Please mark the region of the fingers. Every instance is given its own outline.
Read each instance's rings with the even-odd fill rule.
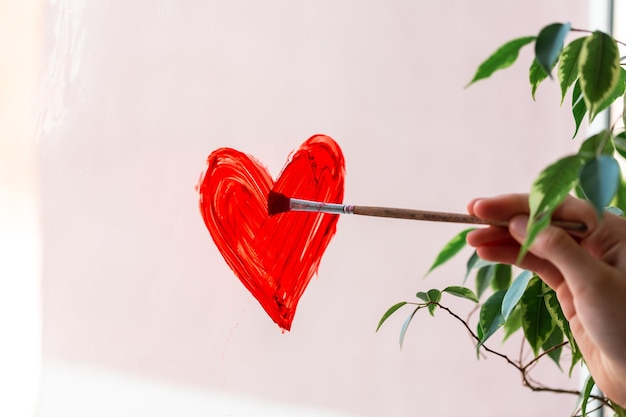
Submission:
[[[507,220],[515,214],[525,213],[529,213],[528,196],[523,194],[508,194],[492,198],[476,199],[470,202],[467,208],[469,213],[486,220]]]
[[[478,255],[482,259],[494,262],[510,264],[514,264],[524,269],[530,270],[540,275],[550,287],[556,290],[563,280],[560,272],[549,262],[530,253],[518,264],[517,261],[521,245],[511,234],[508,229],[492,227],[473,230],[467,236],[467,243],[471,246],[475,247]]]
[[[530,212],[529,203],[529,198],[527,194],[509,194],[491,198],[475,199],[469,203],[467,208],[469,213],[478,217],[488,220],[508,220],[518,214],[527,214]],[[579,237],[583,237],[588,235],[599,226],[595,210],[589,202],[569,196],[567,196],[560,206],[553,212],[553,218],[561,220],[575,221],[584,222],[587,226],[586,232],[569,232]]]
[[[537,237],[529,252],[518,266],[525,269],[534,271],[542,277],[550,287],[557,289],[563,282],[563,277],[584,266],[586,271],[591,271],[596,265],[589,265],[588,260],[591,256],[580,245],[578,240],[593,233],[598,228],[595,210],[588,202],[568,196],[554,214],[555,218],[574,221],[581,221],[589,226],[586,232],[576,234],[576,239],[561,229],[551,226]],[[481,258],[496,262],[516,264],[520,246],[525,240],[529,209],[528,194],[508,194],[497,197],[473,200],[468,205],[468,211],[474,215],[489,220],[505,220],[510,222],[509,229],[493,227],[476,230],[467,235],[467,243],[477,248],[477,253]],[[576,257],[576,262],[571,262],[571,257]]]
[[[616,267],[621,270],[626,270],[626,250],[624,243],[624,236],[626,236],[626,222],[624,218],[609,213],[605,213],[604,219],[594,232],[581,241],[581,247],[597,258],[601,259],[608,264]]]
[[[536,257],[546,261],[557,269],[571,287],[573,292],[585,289],[595,277],[602,276],[607,272],[607,265],[584,249],[569,233],[558,227],[550,226],[538,235],[530,247],[529,252]],[[525,240],[528,216],[524,215],[513,216],[510,222],[509,230],[513,238],[520,243]]]

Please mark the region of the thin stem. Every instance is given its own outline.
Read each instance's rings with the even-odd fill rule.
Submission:
[[[603,153],[603,151],[609,140],[611,136],[612,128],[606,130],[605,133],[602,137],[599,145],[597,149],[596,150],[596,158],[600,157]]]
[[[563,342],[533,359],[527,364],[523,366],[521,364],[514,361],[504,354],[491,349],[483,343],[480,347],[490,353],[501,358],[514,367],[522,374],[522,384],[535,392],[549,392],[575,395],[580,396],[581,392],[577,390],[569,390],[542,386],[532,381],[528,374],[528,368],[537,363],[538,360],[554,349],[561,347],[570,342]],[[468,323],[450,309],[436,302],[430,302],[422,305],[436,304],[441,309],[446,311],[463,325],[471,336],[477,343],[481,342],[479,338],[470,327]],[[610,407],[611,405],[606,397],[594,395],[590,395],[589,397],[601,402],[602,404]],[[409,303],[412,304],[419,304],[417,303]]]
[[[584,29],[572,28],[569,30],[572,32],[578,32],[583,33],[592,34],[595,32],[593,31]],[[616,42],[624,46],[626,46],[626,43],[625,43],[614,38]]]
[[[532,365],[537,362],[543,357],[549,354],[549,353],[562,347],[569,344],[569,341],[565,341],[548,349],[543,352],[536,357],[532,359],[529,363],[522,367],[526,369]]]

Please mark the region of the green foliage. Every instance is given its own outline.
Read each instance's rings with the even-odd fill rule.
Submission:
[[[612,139],[612,135],[610,129],[606,129],[602,131],[584,141],[579,149],[578,154],[586,160],[590,160],[600,155],[605,155],[612,156],[615,151],[615,143]]]
[[[503,290],[507,290],[511,284],[512,278],[512,269],[511,265],[505,264],[496,264],[494,268],[494,277],[491,283],[491,287],[494,291]]]
[[[399,339],[400,348],[402,348],[406,333],[409,325],[415,315],[420,308],[418,305],[407,318],[403,324],[401,328]]]
[[[470,257],[467,262],[466,272],[464,282],[470,275],[474,269],[479,270],[484,267],[491,265],[495,265],[495,263],[493,262],[486,261],[480,258],[475,251]]]
[[[490,296],[481,307],[479,318],[479,324],[482,331],[479,347],[497,331],[501,327],[504,325],[505,320],[501,313],[502,305],[502,301],[507,290],[499,290]]]
[[[508,319],[520,300],[526,289],[531,279],[535,275],[530,271],[523,271],[513,282],[509,289],[507,291],[503,299],[501,312],[505,320],[509,320]]]
[[[563,334],[559,327],[554,327],[552,332],[546,341],[542,345],[543,351],[547,353],[548,357],[552,359],[559,368],[561,368],[560,363],[561,354],[563,350],[564,335]]]
[[[543,344],[547,341],[554,329],[555,325],[546,307],[543,292],[542,282],[539,278],[535,276],[530,281],[520,301],[522,313],[522,325],[525,336],[535,355],[537,355]]]
[[[522,314],[521,308],[518,304],[506,318],[505,316],[505,322],[503,328],[504,331],[503,342],[505,341],[512,335],[522,328],[522,317],[521,312]]]
[[[600,31],[596,31],[585,40],[580,51],[579,66],[581,87],[587,108],[590,114],[591,121],[599,111],[599,106],[608,98],[612,91],[618,83],[620,72],[620,61],[619,52],[616,41],[610,36]]]
[[[508,288],[511,282],[512,276],[512,269],[510,265],[492,263],[479,268],[476,275],[477,296],[480,298],[485,292],[489,287],[495,291]]]
[[[485,292],[490,286],[491,282],[495,275],[494,269],[498,264],[492,264],[479,268],[476,274],[476,293],[479,298],[480,299]]]
[[[426,302],[426,305],[431,316],[434,316],[434,312],[441,298],[441,291],[436,289],[432,289],[425,293],[423,292],[417,292],[416,297]]]
[[[465,247],[466,243],[466,237],[469,232],[476,229],[474,228],[469,228],[461,232],[453,237],[444,247],[437,256],[431,267],[429,269],[426,274],[427,275],[433,271],[433,270],[446,262],[456,255],[457,253]]]
[[[534,41],[537,38],[534,36],[527,36],[512,40],[503,45],[482,63],[480,65],[471,81],[467,84],[466,88],[477,81],[488,78],[497,71],[511,66],[518,58],[520,49],[524,46]]]
[[[613,157],[602,155],[586,162],[580,173],[580,181],[581,187],[586,196],[593,204],[599,217],[602,217],[605,207],[608,206],[615,196],[618,189],[621,175],[618,163]]]
[[[574,138],[577,134],[586,113],[587,113],[587,109],[580,85],[580,81],[576,80],[572,93],[572,113],[575,123],[575,131],[573,136]]]
[[[558,71],[558,77],[560,84],[562,96],[561,97],[561,105],[563,102],[567,91],[578,78],[578,63],[581,49],[586,37],[582,37],[573,41],[566,47],[563,50],[560,57],[560,63]]]
[[[396,304],[392,306],[384,313],[379,322],[377,326],[376,331],[378,331],[384,322],[395,312],[402,307],[408,303],[403,301]]]
[[[626,158],[626,132],[622,132],[620,133],[614,137],[614,145],[617,152],[624,158]]]
[[[543,28],[537,37],[535,44],[535,56],[536,60],[545,72],[549,73],[555,64],[564,45],[564,39],[571,29],[571,25],[568,23],[554,23]]]
[[[612,405],[611,406],[615,414],[613,415],[616,417],[626,417],[626,409],[611,401],[608,402]]]
[[[449,286],[442,290],[433,289],[415,294],[418,302],[401,302],[389,308],[378,323],[377,330],[393,314],[405,305],[410,304],[416,306],[401,327],[400,341],[402,345],[408,326],[418,310],[426,308],[432,316],[437,308],[447,311],[463,323],[477,341],[477,349],[495,353],[484,344],[501,328],[504,341],[521,330],[524,342],[530,346],[535,357],[528,365],[547,357],[561,369],[569,369],[570,377],[575,366],[585,362],[554,290],[550,288],[534,272],[522,270],[513,281],[513,267],[480,259],[474,250],[467,262],[463,283],[473,275],[476,292],[464,286]],[[618,44],[614,38],[600,31],[591,32],[572,28],[569,23],[553,23],[542,28],[537,35],[517,38],[505,43],[480,64],[468,86],[512,65],[518,58],[521,48],[534,42],[535,54],[530,64],[528,76],[533,101],[539,85],[551,76],[555,69],[560,89],[560,105],[564,104],[566,95],[571,91],[571,112],[575,127],[573,137],[578,135],[588,114],[588,123],[618,100],[626,101],[626,56],[620,60]],[[580,198],[588,199],[595,208],[600,218],[605,210],[622,216],[626,209],[626,181],[622,176],[617,158],[626,158],[626,132],[614,125],[583,140],[577,154],[565,156],[548,165],[533,181],[529,194],[530,216],[525,240],[519,253],[518,262],[524,257],[541,231],[549,226],[554,212],[567,196],[574,191]],[[445,293],[479,304],[479,312],[474,334],[469,324],[440,303]],[[427,275],[460,253],[466,244],[465,240],[471,229],[466,229],[454,236],[443,248],[427,271]],[[594,381],[589,378],[580,394],[582,415],[586,415]],[[617,415],[626,417],[624,409],[606,400]],[[567,37],[582,32],[586,35],[575,37],[568,42]],[[619,115],[626,125],[626,112]],[[525,372],[526,367],[520,363],[519,371]]]
[[[618,99],[622,97],[626,91],[626,70],[620,67],[619,73],[618,80],[614,87],[606,98],[602,101],[598,107],[597,113],[599,113],[606,109]]]
[[[568,340],[572,354],[570,368],[570,374],[576,364],[580,362],[582,358],[576,342],[571,331],[569,323],[566,318],[558,301],[555,291],[551,289],[543,282],[543,290],[545,306],[552,320],[562,333]]]
[[[587,111],[587,105],[584,98],[583,92],[580,86],[580,80],[578,79],[574,85],[574,88],[572,94],[572,113],[576,124],[575,137]],[[619,79],[612,91],[598,106],[596,114],[601,112],[606,109],[618,99],[623,96],[626,91],[626,71],[622,68],[619,73]]]
[[[476,303],[480,302],[477,296],[471,289],[459,286],[448,286],[441,292],[446,292],[452,295],[462,298],[467,299]]]
[[[528,250],[534,240],[539,233],[549,226],[552,214],[578,182],[578,175],[581,168],[584,163],[584,159],[578,155],[571,155],[558,160],[541,172],[533,184],[529,195],[530,217],[527,229],[527,236],[522,246],[518,259],[521,260]]]
[[[531,86],[531,92],[533,100],[535,100],[535,95],[538,87],[541,82],[545,80],[548,76],[548,72],[545,71],[535,58],[531,64],[529,71],[529,79]]]
[[[590,398],[593,389],[595,385],[594,379],[590,375],[586,381],[582,392],[581,405],[581,416],[583,417],[587,416],[587,408]]]

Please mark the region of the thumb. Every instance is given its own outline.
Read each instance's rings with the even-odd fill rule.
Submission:
[[[598,268],[602,268],[602,264],[599,260],[583,249],[577,241],[563,229],[554,226],[550,226],[537,235],[529,250],[532,254],[549,262],[555,266],[561,273],[568,284],[576,286],[581,285],[591,276],[597,274]],[[512,218],[509,224],[509,229],[512,236],[521,244],[525,241],[528,222],[528,215],[520,215]]]

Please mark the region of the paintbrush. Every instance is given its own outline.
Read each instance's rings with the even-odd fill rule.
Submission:
[[[478,224],[507,227],[508,221],[492,221],[465,214],[397,208],[368,206],[361,206],[321,202],[292,198],[288,197],[281,193],[269,190],[268,201],[268,212],[270,216],[291,211],[312,212],[335,214],[352,214],[379,217],[457,223]],[[580,222],[553,220],[551,224],[569,231],[584,232],[587,228],[585,224]]]

